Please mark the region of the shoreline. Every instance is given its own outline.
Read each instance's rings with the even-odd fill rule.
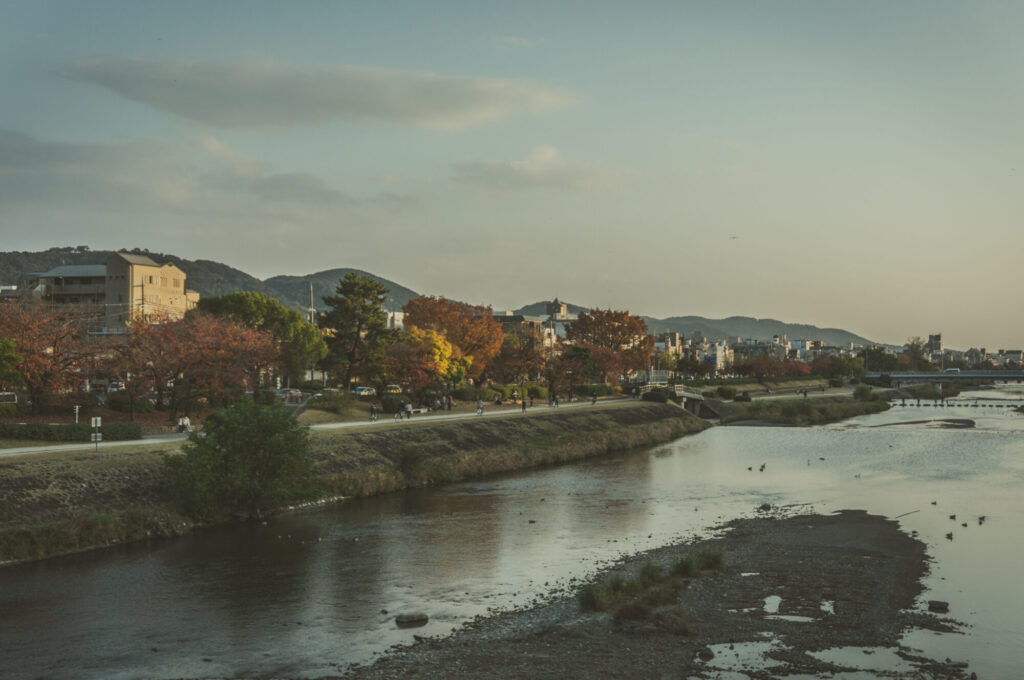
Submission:
[[[673,405],[639,401],[613,409],[548,411],[530,416],[418,424],[415,428],[383,428],[369,431],[317,433],[310,445],[322,483],[320,500],[376,495],[575,461],[625,450],[664,443],[705,430],[710,425]],[[203,526],[180,515],[167,503],[160,474],[161,456],[152,452],[123,453],[113,449],[103,452],[73,451],[0,460],[0,567],[127,543],[184,535]]]
[[[946,616],[929,613],[927,603],[920,601],[929,558],[922,542],[900,531],[896,521],[854,509],[833,514],[781,516],[762,512],[759,516],[728,521],[710,538],[666,546],[627,557],[597,574],[591,582],[641,573],[652,564],[665,570],[680,558],[705,550],[721,551],[725,567],[688,580],[676,599],[651,608],[650,615],[632,620],[604,612],[582,612],[574,591],[555,589],[541,605],[478,618],[445,637],[419,639],[413,644],[388,652],[371,664],[350,669],[340,677],[350,680],[379,680],[408,675],[429,680],[451,677],[478,678],[553,678],[576,677],[642,678],[710,678],[732,672],[756,679],[856,671],[859,677],[898,677],[955,680],[969,677],[968,663],[930,658],[899,643],[903,632],[913,628],[953,633],[963,625]],[[838,647],[849,648],[844,656],[827,651]]]

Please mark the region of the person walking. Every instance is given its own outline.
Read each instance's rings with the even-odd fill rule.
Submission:
[[[478,415],[482,416],[484,411],[483,399],[479,398],[478,397],[477,404],[477,415]]]
[[[372,402],[370,406],[370,410],[369,415],[370,422],[376,422],[378,413],[377,410],[376,402]]]
[[[521,412],[525,414],[527,411],[527,402],[525,398],[521,400]]]

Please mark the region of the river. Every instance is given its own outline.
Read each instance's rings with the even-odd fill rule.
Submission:
[[[822,512],[854,507],[895,518],[925,541],[934,560],[924,598],[950,601],[950,615],[970,624],[961,634],[908,633],[904,643],[936,656],[968,661],[981,678],[1016,678],[1024,623],[1024,592],[1017,573],[1024,556],[1018,529],[1024,520],[1024,416],[990,404],[1024,403],[1024,390],[1015,386],[963,394],[946,408],[908,406],[822,428],[721,427],[656,448],[587,462],[432,489],[352,501],[256,524],[208,530],[184,538],[118,547],[0,570],[0,678],[48,678],[313,677],[336,674],[416,635],[442,634],[479,614],[522,605],[619,557],[703,533],[726,519],[752,514],[759,504],[791,505]],[[425,611],[432,619],[423,629],[397,629],[392,617],[402,611]],[[937,418],[972,418],[978,427],[946,430],[929,421]]]

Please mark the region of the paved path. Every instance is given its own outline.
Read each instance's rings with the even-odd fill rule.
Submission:
[[[311,430],[331,430],[351,428],[364,428],[403,427],[418,424],[427,424],[441,421],[483,417],[488,418],[522,416],[521,407],[497,407],[485,404],[483,416],[478,416],[475,411],[454,413],[414,415],[412,419],[396,421],[391,414],[384,414],[374,423],[362,420],[356,421],[318,424],[309,426]],[[91,450],[96,448],[95,444],[88,442],[34,446],[0,449],[0,458],[34,454],[68,451]],[[562,409],[583,408],[606,408],[638,403],[637,399],[621,399],[599,400],[595,406],[588,399],[567,403],[562,401],[557,409],[542,404],[528,409],[527,414],[541,414],[552,413]],[[171,434],[148,435],[139,440],[101,442],[98,448],[102,450],[126,446],[136,446],[148,443],[162,443],[183,441],[187,438],[185,434],[173,433]]]

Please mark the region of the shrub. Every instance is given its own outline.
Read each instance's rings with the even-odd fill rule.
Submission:
[[[737,402],[751,402],[752,398],[748,391],[744,391],[744,392],[735,396],[733,400]]]
[[[385,395],[381,400],[381,406],[383,413],[392,414],[399,412],[409,400],[405,395],[392,395]]]
[[[528,396],[537,399],[548,399],[548,389],[543,386],[532,384],[526,385]]]
[[[610,385],[598,383],[598,384],[579,385],[575,389],[576,393],[581,395],[590,397],[595,396],[606,396],[614,394],[614,388]]]
[[[314,489],[314,465],[309,452],[308,429],[299,425],[290,413],[282,409],[259,405],[247,398],[205,419],[203,436],[193,432],[184,446],[182,455],[163,455],[164,472],[172,498],[184,514],[196,520],[205,521],[228,517],[261,517],[285,505],[311,496]]]
[[[854,399],[861,401],[874,401],[877,397],[871,387],[865,384],[858,384],[855,388],[853,394]]]
[[[0,403],[0,418],[14,417],[18,412],[17,404],[13,403]]]
[[[843,380],[840,378],[831,378],[827,381],[829,386],[835,388],[839,387],[843,387]]]
[[[669,398],[669,393],[667,390],[660,388],[655,388],[643,394],[642,399],[646,401],[660,402],[663,403],[667,402]]]
[[[699,575],[699,570],[693,558],[686,556],[681,558],[672,566],[671,573],[674,575],[684,577],[695,577]]]
[[[719,386],[716,391],[719,397],[723,399],[733,399],[736,395],[737,391],[735,387],[725,386]]]
[[[605,607],[604,597],[602,592],[598,585],[593,583],[585,585],[578,591],[577,598],[581,611],[588,612],[603,611]]]
[[[353,402],[356,398],[352,395],[340,392],[328,392],[310,402],[311,407],[322,410],[329,411],[342,415],[346,413],[352,406]],[[375,399],[375,397],[367,397],[366,400],[370,400]]]
[[[35,423],[20,424],[10,423],[0,423],[0,438],[45,441],[70,442],[87,442],[91,440],[92,428],[86,423],[73,424],[57,424]],[[141,427],[134,423],[109,423],[102,426],[100,431],[104,439],[109,441],[138,439],[142,437]]]
[[[695,563],[699,570],[720,570],[724,568],[725,562],[723,552],[716,550],[707,550],[698,553],[695,559]]]
[[[645,588],[655,583],[661,578],[662,572],[661,568],[650,562],[646,562],[641,568],[638,577],[640,585]]]

